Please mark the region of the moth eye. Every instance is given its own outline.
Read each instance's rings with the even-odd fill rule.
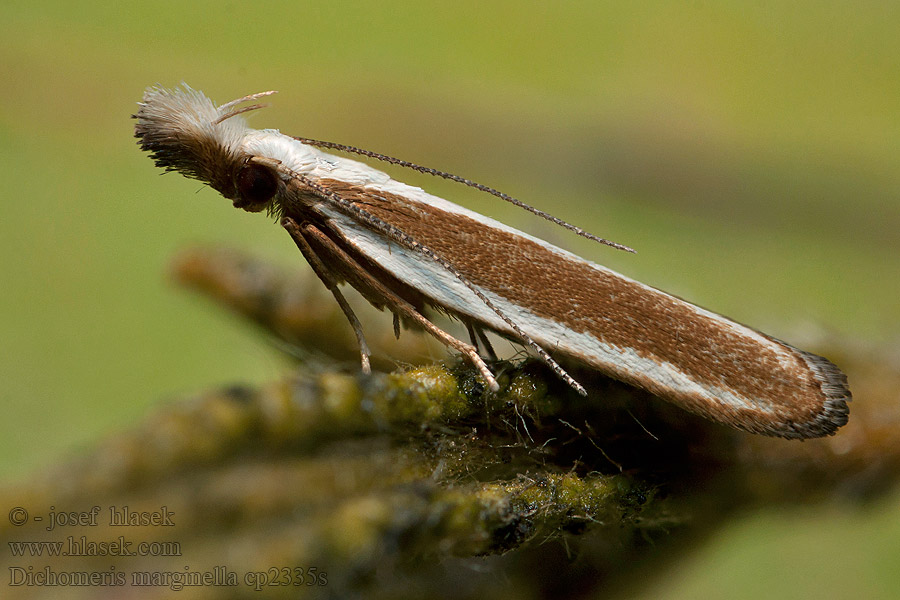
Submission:
[[[241,199],[235,201],[235,206],[249,210],[261,210],[261,206],[267,203],[275,194],[277,190],[277,179],[275,174],[270,168],[257,164],[249,164],[242,167],[236,178],[237,190]]]

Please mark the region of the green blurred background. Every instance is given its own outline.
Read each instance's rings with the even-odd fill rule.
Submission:
[[[516,2],[253,2],[54,3],[7,0],[0,9],[0,167],[3,184],[0,224],[0,477],[13,481],[83,448],[109,431],[126,427],[165,399],[225,382],[266,382],[282,375],[289,365],[247,326],[170,285],[166,263],[181,246],[220,241],[305,270],[290,239],[266,218],[237,211],[215,193],[175,174],[164,177],[135,146],[129,117],[147,85],[188,83],[221,102],[252,92],[278,88],[270,108],[251,117],[251,125],[369,148],[480,180],[608,238],[636,247],[636,257],[598,247],[467,190],[395,172],[442,195],[549,239],[592,259],[799,344],[824,332],[897,347],[900,327],[900,7],[896,2],[582,2],[535,4]],[[862,514],[829,505],[797,512],[751,514],[664,574],[648,597],[897,597],[900,593],[900,512],[896,495]]]

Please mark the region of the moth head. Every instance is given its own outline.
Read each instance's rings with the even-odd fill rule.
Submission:
[[[276,93],[269,91],[250,95],[229,102],[218,107],[202,93],[184,85],[171,90],[161,87],[151,87],[146,90],[136,115],[135,135],[142,150],[147,151],[156,164],[168,171],[178,171],[187,177],[203,181],[233,201],[236,207],[253,212],[264,209],[275,192],[277,183],[274,173],[265,167],[248,162],[249,158],[241,151],[241,143],[248,130],[242,118],[233,118],[245,112],[261,108],[260,104],[239,107],[237,105]]]

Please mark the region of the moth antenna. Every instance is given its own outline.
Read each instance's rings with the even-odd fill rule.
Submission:
[[[337,143],[291,136],[298,141],[316,147],[348,152],[404,167],[423,173],[460,183],[486,193],[490,194],[590,240],[621,250],[633,253],[637,252],[632,248],[597,236],[578,227],[495,189],[451,173],[442,171],[386,155],[355,147]]]

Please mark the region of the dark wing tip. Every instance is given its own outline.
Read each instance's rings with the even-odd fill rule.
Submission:
[[[815,354],[800,350],[796,350],[807,364],[819,384],[823,399],[821,410],[810,421],[789,424],[784,431],[780,431],[774,434],[782,437],[794,439],[801,439],[822,437],[834,435],[838,429],[847,424],[849,417],[849,408],[848,403],[852,401],[852,395],[850,391],[846,374],[828,359]]]

